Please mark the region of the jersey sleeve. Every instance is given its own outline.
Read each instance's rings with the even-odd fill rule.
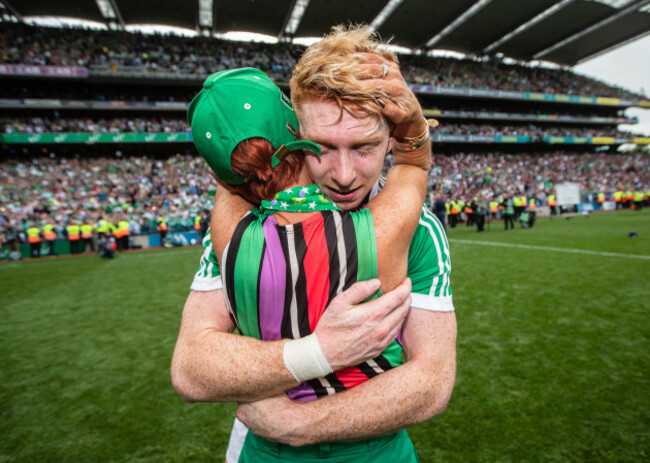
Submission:
[[[193,291],[209,291],[223,289],[222,279],[218,262],[211,240],[209,227],[203,239],[203,245],[204,251],[200,260],[200,264],[190,288]]]
[[[449,312],[454,310],[450,278],[451,268],[451,262],[449,246],[444,228],[436,216],[431,213],[427,208],[423,206],[421,216],[409,249],[408,270],[408,275],[412,282],[412,307],[434,311]]]

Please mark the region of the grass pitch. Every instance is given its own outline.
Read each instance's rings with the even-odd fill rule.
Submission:
[[[479,234],[464,226],[449,231],[453,267],[452,285],[459,326],[457,384],[445,414],[409,430],[422,462],[447,461],[455,462],[644,461],[650,452],[650,308],[648,284],[650,257],[650,210],[605,213],[570,219],[540,219],[533,229],[503,232],[503,223],[491,223],[489,232]],[[169,377],[169,365],[183,306],[201,251],[198,247],[124,254],[109,262],[93,256],[1,264],[0,392],[0,462],[101,462],[223,461],[235,407],[231,404],[185,404],[173,391]],[[628,238],[629,231],[638,233],[638,238]]]

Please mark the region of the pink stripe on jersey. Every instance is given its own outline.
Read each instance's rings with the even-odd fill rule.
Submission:
[[[277,220],[271,215],[263,222],[263,228],[266,244],[259,281],[259,297],[264,303],[258,303],[260,332],[262,339],[269,341],[281,339],[281,327],[284,310],[286,283],[286,263],[277,228]]]

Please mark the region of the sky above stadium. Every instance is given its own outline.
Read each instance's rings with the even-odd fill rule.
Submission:
[[[594,77],[607,83],[617,85],[645,95],[650,100],[650,49],[650,35],[645,37],[578,65],[573,69],[582,74]],[[630,116],[635,116],[639,118],[639,124],[631,125],[622,125],[620,129],[629,130],[650,136],[650,109],[630,108],[625,113]]]

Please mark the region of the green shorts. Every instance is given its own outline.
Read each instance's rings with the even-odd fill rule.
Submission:
[[[271,442],[256,436],[249,431],[239,458],[239,463],[275,462],[279,463],[288,461],[303,462],[317,461],[332,463],[344,463],[348,462],[361,463],[375,463],[379,461],[389,461],[393,463],[418,463],[419,459],[405,429],[390,435],[373,439],[355,442],[334,442],[297,447]]]

